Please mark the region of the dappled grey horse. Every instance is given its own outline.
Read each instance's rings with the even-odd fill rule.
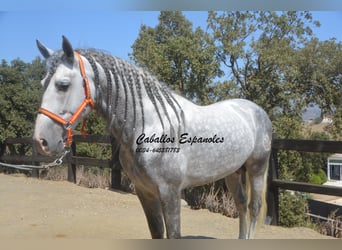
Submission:
[[[62,50],[54,52],[37,41],[38,48],[46,60],[47,68],[47,75],[42,81],[44,92],[35,127],[34,139],[41,154],[55,155],[64,151],[71,141],[73,128],[94,108],[104,117],[109,131],[120,143],[119,156],[122,167],[131,180],[135,184],[136,192],[144,210],[152,238],[164,238],[164,224],[168,238],[180,238],[180,206],[181,190],[188,187],[201,185],[225,178],[228,187],[232,193],[239,213],[239,238],[252,238],[254,233],[258,216],[265,205],[265,183],[271,146],[271,123],[266,113],[257,105],[249,101],[241,99],[233,99],[206,106],[199,106],[170,90],[147,71],[103,52],[91,49],[73,49],[69,41],[63,36]],[[250,189],[250,196],[242,179],[245,172]],[[247,213],[249,207],[250,217],[249,232],[247,228]]]

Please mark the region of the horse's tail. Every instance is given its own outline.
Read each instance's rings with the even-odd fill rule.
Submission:
[[[261,226],[259,225],[265,224],[265,222],[267,214],[267,198],[266,200],[267,192],[267,185],[268,169],[269,161],[267,160],[268,161],[264,164],[267,164],[264,174],[263,179],[263,188],[261,196],[261,201],[262,203],[260,212],[257,225]]]
[[[267,213],[267,202],[266,198],[267,192],[267,181],[268,173],[269,161],[267,157],[267,161],[264,164],[263,168],[264,168],[262,183],[261,202],[261,206],[257,222],[257,227],[259,227],[261,225],[265,224]],[[248,200],[248,204],[250,203],[251,195],[251,185],[249,177],[247,171],[246,174],[246,188]],[[249,217],[249,212],[248,215]],[[249,220],[250,222],[250,217]]]

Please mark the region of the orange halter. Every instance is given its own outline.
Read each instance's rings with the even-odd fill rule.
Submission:
[[[74,53],[78,60],[81,74],[83,78],[84,84],[85,98],[81,104],[78,108],[69,119],[70,120],[65,120],[65,119],[44,108],[39,108],[39,113],[41,113],[47,116],[53,120],[63,125],[64,128],[67,132],[67,139],[64,143],[66,147],[67,147],[71,146],[73,133],[72,132],[72,125],[79,117],[83,111],[88,105],[92,108],[94,108],[94,102],[91,96],[90,92],[89,81],[86,75],[83,62],[81,57],[79,53],[78,52],[74,52]],[[83,122],[81,130],[82,135],[86,135],[85,129],[86,125],[86,119],[84,119]]]

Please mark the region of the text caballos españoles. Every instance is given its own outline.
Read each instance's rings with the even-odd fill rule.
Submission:
[[[191,145],[196,144],[211,143],[215,144],[216,143],[223,143],[224,141],[224,137],[220,137],[215,134],[211,137],[193,136],[189,136],[188,132],[181,134],[178,140],[179,144],[189,144]],[[170,137],[166,134],[161,134],[163,135],[157,136],[155,133],[150,136],[146,136],[146,135],[147,134],[143,133],[137,137],[136,142],[137,145],[141,145],[145,143],[148,144],[148,143],[153,144],[160,144],[175,143],[175,137]]]

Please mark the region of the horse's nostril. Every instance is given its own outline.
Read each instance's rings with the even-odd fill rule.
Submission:
[[[38,154],[39,153],[43,155],[47,155],[49,152],[49,148],[48,141],[42,138],[36,137],[34,139],[34,147]]]
[[[40,139],[41,144],[43,147],[47,147],[48,145],[47,141],[44,139]]]

